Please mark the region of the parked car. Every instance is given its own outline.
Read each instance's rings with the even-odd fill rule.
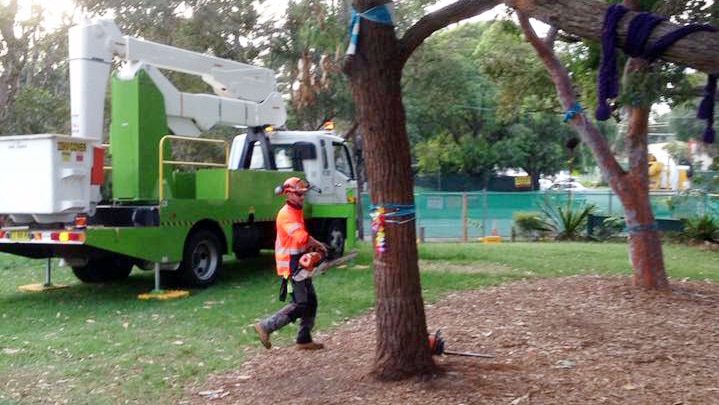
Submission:
[[[579,182],[573,179],[569,179],[567,180],[557,181],[550,186],[548,190],[553,191],[566,191],[579,192],[583,192],[588,190],[588,188],[584,186]]]

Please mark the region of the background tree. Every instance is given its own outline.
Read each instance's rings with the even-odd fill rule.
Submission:
[[[494,142],[502,136],[501,126],[496,117],[497,103],[497,92],[492,82],[482,74],[476,61],[472,56],[487,27],[487,22],[462,25],[431,38],[410,58],[404,71],[403,80],[404,103],[407,109],[407,126],[419,173],[423,175],[437,174],[441,175],[456,174],[487,179],[497,163],[497,154],[494,150]]]
[[[549,175],[568,168],[568,161],[570,157],[567,152],[565,145],[569,139],[573,137],[574,133],[564,125],[559,117],[545,114],[529,114],[517,123],[509,127],[509,135],[497,143],[496,149],[500,154],[499,161],[511,168],[522,168],[531,178],[534,191],[539,189],[539,178],[541,174]]]
[[[69,90],[67,84],[67,47],[66,32],[69,22],[65,22],[57,31],[47,32],[43,25],[43,9],[38,6],[30,7],[28,19],[20,20],[17,0],[13,0],[0,5],[0,135],[43,133],[69,133]]]

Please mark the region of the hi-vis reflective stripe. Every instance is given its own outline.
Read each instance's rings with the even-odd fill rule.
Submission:
[[[288,261],[277,261],[277,267],[281,268],[284,267],[289,268],[290,264],[290,262]]]
[[[294,255],[302,253],[307,249],[299,249],[285,248],[277,247],[276,245],[275,250],[276,254],[285,254]]]
[[[294,234],[293,233],[298,230],[303,226],[299,223],[296,223],[294,224],[288,228],[289,229],[287,231],[288,235]]]

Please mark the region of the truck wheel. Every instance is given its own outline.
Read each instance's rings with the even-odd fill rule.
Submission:
[[[330,224],[327,230],[327,237],[325,242],[329,247],[329,253],[328,255],[330,259],[341,257],[344,251],[346,235],[345,224],[343,220],[334,219]]]
[[[74,275],[81,281],[87,283],[97,283],[119,281],[126,279],[131,272],[134,264],[132,260],[123,256],[114,255],[105,257],[89,259],[86,265],[82,266],[76,266],[72,267]]]
[[[221,273],[222,265],[221,243],[215,234],[206,230],[201,230],[191,234],[185,246],[183,256],[183,260],[178,271],[179,280],[184,284],[196,287],[206,287],[214,283]]]

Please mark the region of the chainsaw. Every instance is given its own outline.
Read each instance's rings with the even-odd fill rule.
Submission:
[[[433,335],[430,334],[429,339],[429,344],[431,351],[433,355],[453,355],[473,357],[486,358],[495,358],[494,355],[466,352],[453,351],[445,349],[445,342],[441,334],[441,330],[437,330],[437,332]]]
[[[330,269],[346,263],[356,258],[358,252],[352,252],[344,256],[331,260],[326,260],[326,257],[322,252],[307,252],[301,256],[299,262],[300,271],[292,277],[294,281],[298,282],[324,273]]]

